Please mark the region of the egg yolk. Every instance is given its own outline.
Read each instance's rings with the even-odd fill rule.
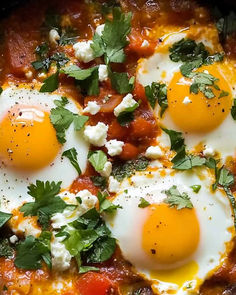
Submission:
[[[55,130],[50,121],[49,113],[43,111],[36,107],[32,106],[15,105],[14,107],[9,110],[7,114],[0,123],[0,159],[8,166],[22,170],[36,170],[51,164],[51,163],[59,152],[60,146],[57,140]]]
[[[142,246],[145,252],[154,260],[159,264],[176,267],[176,263],[184,262],[194,253],[198,246],[200,235],[199,223],[194,209],[188,209],[186,208],[179,210],[170,207],[166,204],[154,204],[148,207],[148,214],[143,226],[142,239]]]
[[[187,78],[182,75],[181,72],[176,72],[173,77],[169,85],[167,92],[168,106],[168,110],[174,123],[184,131],[189,132],[208,132],[220,125],[229,113],[232,105],[232,96],[229,84],[227,82],[215,64],[214,65],[204,66],[197,70],[199,72],[207,72],[219,80],[214,83],[219,86],[219,89],[215,89],[214,87],[210,86],[215,96],[214,98],[207,98],[203,93],[199,91],[198,94],[190,93],[190,87],[193,82],[193,79]],[[220,97],[222,90],[229,93],[228,95]]]

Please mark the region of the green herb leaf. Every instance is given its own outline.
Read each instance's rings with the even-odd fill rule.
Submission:
[[[3,257],[8,258],[12,257],[14,252],[13,251],[12,247],[11,247],[9,242],[8,239],[1,239],[0,242],[0,257]]]
[[[59,42],[59,44],[60,46],[71,45],[75,44],[77,39],[78,39],[78,33],[76,29],[72,27],[68,26],[62,29],[62,31],[61,36]]]
[[[146,86],[145,89],[145,93],[150,104],[153,109],[155,108],[156,104],[157,101],[161,109],[160,114],[161,118],[168,107],[167,94],[167,88],[165,84],[163,84],[154,82],[150,85],[152,86]]]
[[[8,213],[2,212],[0,211],[0,229],[12,216],[13,215]]]
[[[95,170],[99,172],[99,171],[103,170],[104,167],[106,162],[107,162],[107,157],[105,153],[103,151],[99,150],[90,153],[88,159],[91,164],[94,168]]]
[[[225,191],[230,202],[233,210],[234,216],[234,226],[236,229],[236,200],[229,187],[224,187],[224,191]]]
[[[55,61],[58,68],[63,67],[69,60],[68,56],[67,58],[65,54],[66,53],[61,52],[57,52],[51,56],[50,59],[51,61]]]
[[[121,126],[124,126],[128,124],[132,121],[134,120],[134,111],[139,107],[140,103],[138,102],[136,103],[131,107],[126,108],[125,110],[118,115],[117,120]]]
[[[233,103],[233,105],[231,109],[231,115],[234,120],[236,120],[236,98],[234,98]]]
[[[118,208],[122,209],[122,207],[120,205],[116,205],[112,203],[109,199],[107,199],[108,194],[106,193],[98,192],[98,195],[97,195],[99,202],[99,213],[105,212],[108,213],[112,213],[118,209]]]
[[[81,130],[84,126],[85,124],[89,119],[89,117],[88,116],[80,115],[76,115],[78,114],[74,115],[74,129],[77,131]]]
[[[66,207],[67,205],[60,197],[56,196],[60,191],[61,186],[61,182],[56,183],[47,181],[45,183],[36,179],[36,185],[32,184],[28,187],[28,194],[32,196],[35,200],[35,202],[30,202],[23,205],[20,209],[21,212],[24,212],[24,216],[38,216],[39,221],[44,229],[48,227],[50,218],[52,215],[58,212],[62,212]]]
[[[59,78],[59,73],[58,71],[54,74],[53,74],[44,80],[43,84],[40,89],[40,92],[51,92],[55,91],[58,87],[59,85],[59,81],[58,76]]]
[[[80,266],[79,271],[80,274],[83,274],[87,272],[93,271],[97,272],[101,270],[100,269],[96,267],[90,266]]]
[[[193,205],[189,197],[185,192],[181,195],[176,186],[174,185],[168,190],[164,191],[167,196],[167,198],[163,201],[168,204],[169,204],[170,207],[176,207],[178,211],[179,210],[185,208],[193,209]]]
[[[151,204],[142,197],[140,199],[140,202],[138,206],[140,208],[145,208]]]
[[[133,175],[137,171],[142,171],[146,169],[149,163],[149,161],[148,159],[144,157],[141,157],[135,160],[132,160],[124,162],[118,161],[113,163],[112,174],[118,181],[122,181],[125,177],[129,177]]]
[[[54,100],[54,104],[58,107],[63,107],[68,104],[69,101],[68,100],[66,97],[61,97],[61,100]]]
[[[200,191],[201,187],[201,185],[191,185],[193,186],[189,186],[193,189],[193,192],[198,193]]]
[[[162,128],[163,131],[168,134],[171,142],[171,150],[177,151],[183,148],[184,146],[185,148],[184,139],[181,132],[177,132],[177,131],[166,129],[167,128]]]
[[[125,54],[123,48],[128,44],[127,37],[131,30],[131,13],[126,14],[122,13],[119,8],[114,8],[113,13],[113,20],[106,19],[104,30],[101,37],[96,34],[93,39],[93,45],[91,46],[94,52],[94,57],[99,57],[104,54],[105,61],[108,65],[109,62],[121,63],[125,61]]]
[[[63,152],[62,157],[64,157],[64,156],[68,158],[73,166],[75,168],[79,175],[81,174],[81,170],[79,165],[78,163],[77,156],[78,154],[75,148],[72,148]]]
[[[90,178],[95,186],[100,187],[103,191],[107,186],[107,181],[106,177],[100,176],[91,176]]]
[[[184,155],[183,158],[181,153],[178,153],[177,156],[172,159],[173,167],[173,169],[182,170],[189,170],[193,168],[194,167],[199,167],[204,165],[206,161],[205,158],[199,157],[201,156],[191,155]]]
[[[109,72],[109,76],[111,80],[112,87],[120,94],[124,94],[132,92],[134,87],[134,79],[129,79],[128,74],[123,72],[121,73],[115,72],[111,72],[111,69]]]
[[[2,87],[0,87],[0,96],[3,91]]]
[[[49,254],[50,256],[50,250],[48,246],[40,238],[38,239],[32,236],[27,236],[25,240],[17,245],[16,252],[16,257],[14,262],[16,267],[29,270],[38,269],[42,267],[42,260],[46,260],[45,259],[44,257],[48,257]]]

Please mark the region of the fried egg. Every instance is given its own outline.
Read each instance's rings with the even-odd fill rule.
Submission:
[[[197,291],[200,285],[212,271],[217,269],[221,265],[231,248],[231,242],[234,232],[231,207],[226,195],[220,190],[212,192],[210,188],[211,182],[211,177],[206,170],[198,176],[191,172],[174,172],[170,169],[160,169],[156,171],[140,172],[122,183],[120,192],[115,196],[114,203],[123,207],[112,217],[106,218],[109,227],[117,241],[125,258],[132,263],[137,272],[153,282],[153,288],[162,294],[190,294],[186,291]],[[193,208],[178,209],[167,204],[165,200],[167,196],[165,191],[170,189],[174,184],[181,194],[186,193],[193,204]],[[150,204],[144,208],[138,207],[143,197]],[[190,186],[202,184],[199,192],[195,193]]]
[[[74,130],[73,123],[66,131],[66,143],[62,145],[58,142],[55,130],[50,120],[50,110],[56,107],[54,100],[60,100],[62,96],[45,93],[41,93],[37,90],[33,90],[23,85],[18,87],[13,86],[9,87],[5,87],[0,97],[0,189],[0,197],[1,201],[0,208],[3,211],[9,212],[18,207],[24,202],[32,201],[31,197],[27,194],[27,186],[37,180],[46,181],[63,181],[61,186],[64,190],[69,187],[78,174],[70,162],[68,158],[61,156],[64,151],[74,147],[78,153],[78,162],[83,172],[86,166],[88,149],[88,145],[83,138],[82,133]],[[68,99],[68,104],[64,107],[74,113],[80,113],[80,105],[71,99]]]
[[[161,38],[161,42],[157,47],[154,55],[146,59],[140,59],[137,74],[137,80],[144,86],[151,85],[152,82],[159,82],[167,84],[167,92],[168,108],[162,118],[159,115],[159,105],[154,111],[158,119],[159,124],[168,129],[182,132],[187,146],[187,149],[191,151],[200,146],[202,150],[207,146],[220,155],[224,161],[229,156],[233,156],[236,148],[236,123],[233,119],[230,112],[235,94],[235,87],[236,83],[235,76],[235,68],[233,64],[225,58],[222,62],[215,62],[211,65],[202,66],[195,71],[210,74],[219,79],[217,83],[221,90],[214,89],[215,98],[210,99],[206,98],[203,93],[199,92],[198,94],[190,93],[190,87],[193,82],[193,80],[182,75],[179,68],[184,63],[180,62],[173,62],[169,56],[169,49],[174,43],[179,41],[184,38],[190,38],[197,42],[202,42],[211,54],[222,51],[218,38],[218,34],[215,28],[211,27],[208,31],[201,29],[197,30],[192,28],[188,28],[178,32],[173,32]],[[162,134],[158,140],[166,143],[166,135]],[[220,96],[222,89],[229,94],[225,96]]]

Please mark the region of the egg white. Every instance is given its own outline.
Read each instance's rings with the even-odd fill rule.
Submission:
[[[24,202],[29,202],[33,200],[27,193],[27,186],[37,180],[46,181],[63,181],[61,186],[64,190],[69,187],[78,174],[74,167],[70,163],[69,159],[65,157],[61,157],[64,151],[74,147],[78,153],[78,162],[83,173],[84,169],[85,171],[87,160],[87,155],[89,147],[87,143],[83,138],[83,135],[81,131],[75,131],[72,123],[66,132],[66,142],[61,148],[58,154],[51,164],[44,168],[33,172],[17,171],[9,168],[0,163],[0,210],[2,211],[9,212],[18,207]],[[9,109],[16,104],[39,106],[44,110],[50,112],[51,109],[56,107],[53,100],[60,100],[61,96],[45,93],[41,93],[36,90],[27,89],[23,87],[16,87],[12,86],[4,89],[0,97],[0,121],[1,121]],[[69,102],[65,107],[73,113],[80,113],[80,106],[70,99]]]
[[[202,172],[201,180],[194,172],[180,172],[173,174],[173,170],[161,169],[157,171],[139,172],[134,176],[127,180],[123,181],[120,191],[114,199],[114,203],[120,205],[124,208],[119,210],[114,217],[108,217],[106,220],[113,235],[118,241],[118,243],[125,258],[132,263],[138,273],[153,281],[153,287],[164,294],[169,294],[168,290],[174,290],[179,292],[176,294],[189,294],[184,292],[187,284],[191,283],[192,288],[199,288],[199,282],[205,280],[209,272],[220,266],[230,248],[226,244],[231,241],[233,236],[233,220],[231,207],[226,195],[222,191],[218,190],[213,193],[210,189],[211,181],[207,172]],[[160,204],[166,196],[163,191],[168,189],[175,184],[181,193],[186,192],[190,198],[196,211],[200,227],[200,241],[196,251],[192,256],[171,266],[161,265],[149,257],[142,248],[142,227],[145,220],[146,212],[146,208],[139,208],[138,205],[142,196],[150,203]],[[170,268],[179,268],[191,261],[195,261],[198,266],[198,272],[181,286],[167,280],[161,281],[152,275],[153,271],[158,270],[170,270]],[[196,194],[189,186],[200,184],[202,189]],[[165,176],[162,175],[165,170]]]

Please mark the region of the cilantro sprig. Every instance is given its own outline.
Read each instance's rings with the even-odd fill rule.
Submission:
[[[72,149],[69,149],[63,152],[62,157],[67,157],[71,163],[78,173],[80,175],[82,173],[78,162],[77,156],[78,154],[75,148],[70,148]]]
[[[167,196],[167,198],[163,201],[166,203],[171,207],[176,207],[178,211],[179,210],[185,208],[192,209],[193,207],[193,205],[189,196],[184,192],[181,194],[177,188],[177,186],[173,185],[169,190],[165,190],[164,192]]]

